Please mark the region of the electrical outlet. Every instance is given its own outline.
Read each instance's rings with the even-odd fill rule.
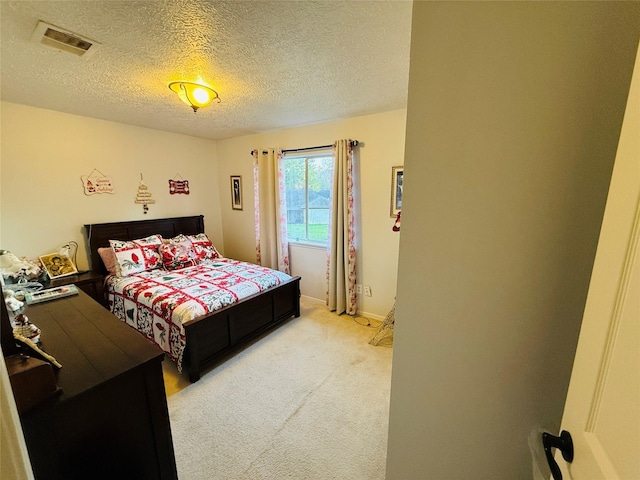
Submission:
[[[371,297],[372,295],[370,286],[366,285],[364,287],[364,292],[365,296]]]
[[[362,286],[361,284],[357,284],[356,287],[356,293],[358,294],[362,294]]]

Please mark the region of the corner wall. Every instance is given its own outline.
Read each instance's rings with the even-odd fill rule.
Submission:
[[[204,214],[206,230],[218,248],[224,251],[221,223],[215,141],[56,112],[2,101],[1,132],[0,222],[2,226],[0,247],[20,256],[34,258],[57,250],[71,239],[79,243],[78,268],[85,269],[89,266],[83,224],[129,220],[138,220],[200,214]],[[85,195],[80,177],[91,173],[95,169],[111,178],[116,189],[113,194]],[[141,173],[156,203],[149,205],[149,213],[143,214],[142,205],[134,204]],[[190,195],[169,195],[168,180],[178,175],[190,182]]]
[[[539,433],[543,429],[558,434],[611,174],[627,98],[640,29],[640,4],[636,2],[414,2],[407,124],[403,222],[399,266],[386,479],[549,479],[536,461],[542,450]],[[534,439],[532,456],[528,440]]]
[[[400,234],[391,231],[394,221],[390,216],[391,180],[392,166],[403,165],[406,109],[346,119],[338,121],[239,137],[218,142],[218,149],[222,218],[226,254],[231,257],[255,262],[253,163],[250,151],[256,148],[278,148],[289,149],[330,144],[341,138],[357,139],[363,146],[355,148],[356,168],[361,191],[360,210],[360,242],[357,248],[357,269],[358,283],[371,285],[372,297],[359,296],[358,303],[359,311],[374,318],[383,318],[393,305],[396,292],[396,272]],[[302,276],[301,294],[324,301],[326,288],[325,282],[326,254],[324,249],[290,245],[292,273]],[[243,183],[243,211],[232,210],[230,202],[230,175],[241,175]]]

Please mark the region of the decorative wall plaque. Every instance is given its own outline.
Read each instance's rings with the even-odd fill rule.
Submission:
[[[140,179],[137,193],[134,202],[137,204],[143,204],[143,212],[145,215],[148,211],[148,204],[155,204],[155,200],[152,199],[152,195],[143,179],[142,174],[140,174]]]
[[[94,169],[89,175],[81,176],[81,180],[83,184],[85,195],[90,196],[88,195],[107,193],[114,194],[114,187],[111,178],[103,174],[98,169]]]
[[[171,195],[178,194],[184,194],[188,195],[190,193],[189,188],[189,181],[183,179],[178,173],[174,179],[168,179],[169,185],[169,192]]]

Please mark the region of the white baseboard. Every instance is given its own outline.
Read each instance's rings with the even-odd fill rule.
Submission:
[[[356,315],[362,317],[368,318],[374,320],[380,321],[384,321],[386,317],[376,314],[368,312],[364,312],[357,309]],[[325,305],[325,300],[321,300],[316,298],[305,295],[301,295],[301,298],[308,302],[318,304]]]
[[[312,297],[305,295],[301,295],[301,298],[312,303],[319,304],[325,304],[325,301]]]

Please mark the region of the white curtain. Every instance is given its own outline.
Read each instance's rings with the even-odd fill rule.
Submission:
[[[290,274],[289,261],[289,250],[287,238],[286,207],[286,191],[282,161],[283,156],[280,149],[253,150],[254,163],[254,193],[255,215],[256,257],[258,264]]]
[[[334,172],[332,188],[332,205],[327,262],[327,279],[328,285],[326,302],[330,310],[340,314],[345,312],[350,315],[355,315],[357,310],[356,297],[356,267],[354,201],[353,192],[354,185],[353,178],[353,153],[351,140],[338,140],[334,145],[333,151],[334,161]]]

